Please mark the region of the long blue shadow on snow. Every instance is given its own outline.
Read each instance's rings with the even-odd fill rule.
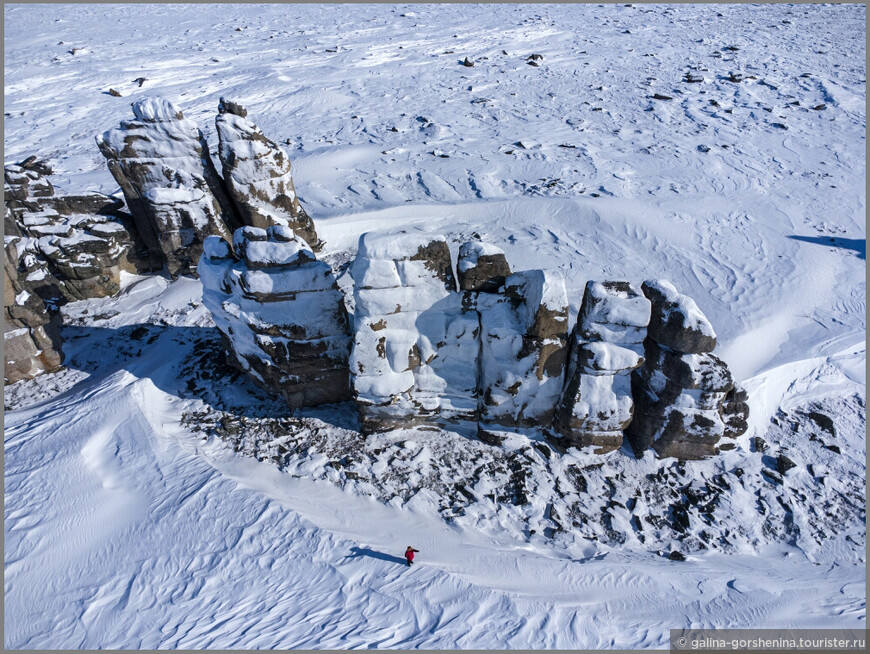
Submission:
[[[215,327],[182,326],[143,323],[116,327],[63,325],[61,329],[66,368],[86,371],[90,376],[66,392],[75,393],[95,386],[114,373],[124,369],[139,379],[147,378],[160,390],[183,399],[199,399],[214,409],[250,418],[304,416],[317,418],[338,427],[354,430],[359,427],[355,409],[350,402],[292,411],[280,397],[261,388],[227,361],[220,334]]]
[[[368,548],[362,548],[355,546],[351,548],[351,554],[346,558],[353,558],[366,557],[373,558],[389,562],[403,565],[407,565],[406,560],[403,558],[387,554]]]
[[[850,239],[837,237],[788,235],[788,238],[795,240],[822,245],[850,250],[854,251],[860,260],[866,260],[866,239]]]

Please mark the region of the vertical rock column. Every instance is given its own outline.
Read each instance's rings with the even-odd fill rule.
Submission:
[[[348,319],[342,296],[329,265],[316,259],[308,245],[287,227],[278,225],[265,230],[252,227],[239,228],[234,235],[234,255],[227,243],[216,236],[207,237],[198,270],[203,286],[203,302],[210,311],[229,351],[231,361],[266,389],[281,394],[293,408],[344,401],[349,398],[348,358],[350,346]]]
[[[365,431],[378,431],[421,424],[437,424],[474,419],[476,410],[474,398],[477,344],[475,331],[477,324],[476,315],[463,312],[452,268],[449,249],[443,236],[403,232],[396,234],[365,234],[360,238],[358,252],[351,271],[354,280],[355,316],[354,344],[350,364],[354,392]]]
[[[663,280],[647,280],[642,285],[642,290],[651,303],[651,315],[645,347],[645,364],[632,375],[632,392],[635,403],[635,416],[625,433],[638,458],[651,446],[661,458],[672,456],[682,459],[699,459],[716,453],[716,446],[726,429],[719,409],[735,384],[726,364],[711,353],[716,344],[716,336],[710,323],[691,298],[678,292],[672,284]]]
[[[31,378],[43,372],[50,371],[60,366],[63,360],[57,315],[48,313],[42,299],[25,289],[19,281],[17,267],[19,256],[14,240],[5,245],[4,274],[4,383],[8,384]]]
[[[593,446],[598,454],[621,448],[623,440],[623,431],[632,420],[634,410],[630,382],[631,371],[643,364],[643,341],[650,316],[650,303],[638,288],[627,282],[609,281],[601,282],[589,281],[586,286],[577,322],[573,331],[564,389],[556,411],[554,427],[560,435],[559,442],[567,446]]]
[[[121,187],[139,233],[150,251],[165,261],[170,275],[194,274],[205,237],[214,234],[229,240],[230,230],[240,225],[233,206],[214,167],[202,132],[169,101],[161,98],[147,98],[132,104],[136,121],[122,121],[119,128],[112,129],[97,137],[98,146],[107,160],[109,169]]]
[[[568,315],[568,300],[563,278],[554,272],[533,270],[513,274],[506,277],[500,293],[478,293],[477,300],[481,329],[481,347],[479,381],[479,435],[484,441],[497,443],[502,439],[496,432],[521,427],[545,427],[551,424],[563,383],[566,354]]]
[[[216,124],[219,141],[219,154],[226,184],[244,223],[248,225],[263,228],[278,224],[287,225],[315,251],[319,251],[321,243],[316,233],[314,223],[301,206],[296,194],[291,174],[291,163],[285,152],[274,142],[267,138],[257,126],[247,118],[247,110],[239,104],[221,98]]]

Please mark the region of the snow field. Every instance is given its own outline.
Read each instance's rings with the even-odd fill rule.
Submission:
[[[667,528],[647,528],[645,546],[629,523],[632,515],[653,514],[656,497],[641,498],[634,510],[610,506],[610,529],[629,536],[616,546],[593,520],[558,538],[546,538],[548,477],[540,466],[530,483],[542,493],[527,507],[485,499],[497,489],[489,475],[464,513],[446,522],[437,497],[414,484],[493,450],[435,432],[399,431],[358,447],[352,415],[344,408],[302,416],[301,444],[280,467],[247,455],[259,421],[282,414],[283,404],[217,365],[200,367],[211,379],[189,373],[193,362],[213,358],[214,327],[197,280],[127,277],[120,297],[65,306],[67,370],[5,388],[5,646],[11,648],[362,648],[366,647],[437,648],[664,648],[670,627],[860,627],[866,625],[864,498],[865,470],[865,9],[863,5],[407,5],[221,5],[161,5],[6,5],[5,20],[4,152],[7,164],[33,154],[50,159],[58,192],[118,191],[92,138],[130,116],[129,102],[157,94],[171,99],[205,134],[217,162],[214,116],[221,96],[244,103],[252,120],[291,156],[296,193],[326,244],[320,257],[331,265],[353,311],[349,271],[361,233],[417,230],[446,236],[455,262],[459,244],[474,238],[503,248],[513,271],[543,268],[564,277],[573,327],[587,280],[665,278],[694,300],[715,328],[720,356],[750,394],[750,430],[715,461],[690,465],[685,476],[650,456],[635,462],[614,451],[604,472],[588,475],[590,514],[614,499],[626,506],[634,485],[665,490],[669,479],[728,477],[733,489],[720,497],[723,525],[692,521],[689,536],[744,526],[731,551],[690,551],[686,562],[668,561]],[[331,456],[312,447],[321,443],[337,451],[362,451],[368,461],[359,474],[384,473],[380,490],[328,465]],[[243,445],[203,433],[183,416],[245,417]],[[796,463],[779,484],[769,475],[781,453]],[[409,543],[422,551],[411,570],[396,561]],[[836,437],[812,422],[813,411],[832,417]],[[570,452],[559,465],[590,465],[592,457]],[[605,476],[623,471],[626,486],[609,491]],[[289,432],[262,444],[270,452],[295,435]],[[529,445],[522,438],[506,443],[509,453]],[[832,539],[817,531],[830,523],[839,528]],[[661,469],[663,482],[644,481]]]

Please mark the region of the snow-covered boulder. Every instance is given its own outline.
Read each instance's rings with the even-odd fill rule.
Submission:
[[[226,241],[217,236],[207,236],[198,269],[203,288],[203,302],[210,311],[229,351],[231,361],[266,389],[281,394],[293,408],[344,401],[349,398],[348,358],[350,343],[347,312],[334,276],[328,264],[317,260],[307,244],[285,226],[277,225],[266,230],[253,227],[239,228],[234,234],[235,254]]]
[[[715,334],[709,322],[691,299],[677,291],[671,283],[661,280],[650,280],[641,285],[652,305],[652,314],[644,352],[645,364],[632,375],[632,394],[636,405],[635,416],[625,431],[635,453],[639,458],[650,446],[661,457],[673,456],[682,459],[697,459],[716,454],[718,441],[726,434],[725,415],[732,424],[728,435],[738,435],[748,413],[748,406],[734,393],[734,380],[725,363],[710,352],[715,345]]]
[[[568,301],[564,280],[559,273],[540,270],[518,272],[507,277],[499,293],[478,293],[477,306],[480,318],[481,343],[479,391],[480,433],[486,440],[499,439],[496,432],[521,427],[546,427],[550,425],[563,384],[568,330]]]
[[[27,290],[19,281],[17,239],[13,239],[6,242],[4,264],[4,383],[8,384],[31,378],[43,372],[54,370],[63,362],[57,314],[49,314],[41,297]]]
[[[316,233],[314,223],[301,206],[296,194],[291,174],[291,163],[285,152],[275,143],[266,137],[254,123],[247,119],[247,110],[239,104],[221,98],[216,124],[219,141],[219,155],[227,188],[246,225],[265,228],[275,225],[287,225],[316,252],[322,245]]]
[[[573,331],[565,382],[554,419],[554,427],[560,436],[556,439],[565,446],[593,446],[598,454],[620,448],[623,441],[623,431],[632,420],[634,409],[630,379],[631,371],[643,365],[642,344],[650,314],[650,303],[637,287],[628,282],[612,281],[589,281],[586,286],[577,322]]]
[[[147,98],[133,103],[134,121],[122,121],[118,128],[111,129],[96,138],[100,150],[106,158],[109,169],[122,189],[137,229],[150,251],[164,260],[171,275],[194,274],[205,237],[214,234],[230,239],[230,230],[240,225],[231,201],[212,162],[204,135],[194,123],[184,118],[182,112],[169,101],[161,98]]]
[[[711,324],[691,298],[678,292],[672,284],[665,280],[648,280],[642,283],[642,291],[650,301],[652,308],[648,331],[649,337],[660,344],[680,352],[691,353],[711,352],[716,347],[716,335]]]
[[[511,271],[503,251],[496,246],[478,241],[465,242],[460,246],[457,265],[457,272],[460,290],[464,291],[487,292],[494,292],[504,285],[505,278],[511,275]]]
[[[401,232],[397,234],[363,234],[360,238],[357,256],[350,271],[354,281],[355,313],[354,343],[350,363],[353,388],[364,429],[369,432],[416,424],[473,421],[476,417],[477,315],[471,311],[464,311],[453,273],[449,249],[443,236],[414,232]]]

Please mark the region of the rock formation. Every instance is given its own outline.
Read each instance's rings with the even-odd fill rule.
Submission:
[[[43,372],[54,370],[61,365],[63,358],[56,314],[49,314],[42,299],[25,289],[18,279],[17,263],[19,258],[15,242],[11,241],[5,244],[4,276],[4,383],[9,384],[33,377]]]
[[[692,299],[678,292],[672,284],[663,280],[646,280],[641,288],[651,303],[651,314],[645,346],[645,361],[643,366],[632,375],[632,392],[635,403],[635,416],[625,432],[637,457],[651,447],[662,457],[674,456],[681,459],[696,459],[715,454],[718,440],[725,434],[725,425],[720,411],[728,393],[734,389],[733,379],[725,363],[710,353],[716,345],[716,337],[711,325]],[[739,412],[738,402],[731,402],[725,409]]]
[[[480,316],[481,342],[479,390],[480,436],[491,442],[500,440],[496,432],[522,427],[548,427],[552,421],[555,406],[562,388],[567,350],[568,320],[568,302],[564,281],[560,275],[549,271],[534,270],[515,273],[506,277],[503,286],[498,293],[478,293],[475,305]]]
[[[184,118],[182,112],[166,99],[148,98],[133,103],[134,121],[122,121],[119,128],[112,129],[97,137],[98,146],[107,160],[109,169],[122,189],[137,229],[149,250],[164,261],[170,274],[193,274],[202,251],[202,243],[206,236],[213,234],[230,239],[230,229],[241,226],[232,203],[214,167],[204,136],[194,123]]]
[[[261,228],[266,228],[278,224],[288,226],[316,252],[322,245],[317,236],[313,222],[301,206],[296,195],[291,174],[291,163],[285,152],[275,143],[267,138],[255,124],[247,119],[247,110],[240,105],[221,98],[216,124],[219,141],[219,154],[226,185],[244,224]]]
[[[641,287],[622,281],[588,282],[568,351],[568,300],[561,276],[540,270],[512,273],[502,251],[476,241],[460,246],[456,283],[446,238],[421,231],[362,235],[350,272],[353,278],[355,309],[350,356],[347,316],[332,272],[287,225],[267,228],[243,227],[235,233],[234,250],[218,237],[209,237],[199,269],[206,302],[235,362],[266,388],[281,393],[295,407],[343,400],[352,392],[365,432],[429,425],[476,432],[480,438],[495,445],[517,428],[554,428],[554,440],[564,446],[591,446],[599,453],[620,448],[625,433],[638,457],[651,446],[661,457],[698,458],[714,453],[720,437],[744,432],[748,413],[745,392],[736,388],[726,365],[709,352],[717,343],[714,331],[695,303],[665,281],[645,281]]]
[[[365,234],[361,237],[358,254],[351,271],[355,282],[355,340],[351,360],[352,383],[365,430],[378,430],[422,424],[474,427],[484,439],[498,441],[495,432],[521,426],[548,426],[562,383],[567,317],[567,300],[562,279],[549,273],[534,271],[512,274],[501,250],[481,243],[462,244],[457,268],[462,291],[458,292],[445,237],[418,233],[394,235]]]
[[[623,431],[633,419],[633,404],[630,378],[631,372],[644,362],[642,345],[650,315],[650,302],[637,287],[628,282],[610,281],[601,282],[589,281],[586,286],[576,325],[572,334],[565,384],[555,415],[554,427],[561,437],[557,439],[563,446],[594,446],[596,452],[602,453],[618,449],[623,443]]]
[[[64,196],[56,195],[47,175],[52,171],[42,162],[36,162],[32,157],[21,164],[5,167],[6,238],[16,238],[16,251],[19,257],[15,265],[21,275],[19,281],[27,290],[52,303],[113,295],[119,291],[121,270],[139,273],[159,269],[160,265],[150,257],[140,242],[128,215],[122,211],[123,202],[98,193]]]
[[[360,237],[358,253],[351,270],[354,281],[355,315],[354,343],[350,364],[354,392],[364,430],[376,431],[425,423],[437,423],[439,419],[474,420],[476,411],[475,387],[476,337],[477,317],[463,313],[446,240],[441,236],[402,232],[383,235],[368,233]]]
[[[349,400],[348,356],[350,347],[347,312],[334,276],[328,264],[317,260],[306,242],[298,237],[287,226],[277,225],[266,229],[247,227],[236,229],[233,240],[234,253],[227,242],[217,236],[207,236],[198,270],[203,286],[203,300],[221,333],[232,362],[265,388],[283,396],[292,407],[302,407]]]

